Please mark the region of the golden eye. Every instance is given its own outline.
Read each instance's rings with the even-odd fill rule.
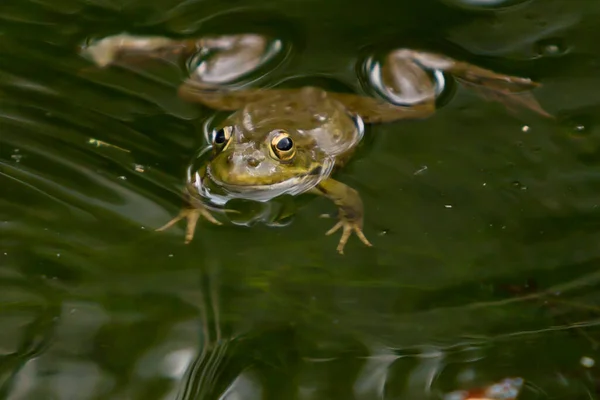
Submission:
[[[229,126],[226,126],[216,131],[213,138],[213,144],[217,146],[222,147],[220,146],[226,147],[230,140],[233,129]]]
[[[283,161],[288,161],[292,159],[296,153],[294,143],[291,137],[285,132],[281,131],[272,138],[271,143],[271,150],[275,157]]]

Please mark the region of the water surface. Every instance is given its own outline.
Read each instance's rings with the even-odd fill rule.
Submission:
[[[520,398],[597,398],[599,321],[600,135],[597,119],[600,96],[600,51],[598,47],[600,4],[589,0],[480,1],[472,0],[377,1],[224,1],[6,0],[0,6],[0,328],[0,397],[8,399],[435,399],[452,390],[482,386],[509,376],[521,376],[526,383]],[[175,89],[186,73],[178,65],[98,69],[76,51],[89,38],[125,32],[186,37],[211,32],[239,32],[258,28],[294,45],[285,65],[268,78],[275,81],[299,76],[357,88],[360,59],[378,45],[421,46],[502,72],[530,77],[544,84],[535,94],[544,108],[559,118],[553,122],[530,114],[516,115],[459,87],[433,118],[369,127],[364,148],[339,178],[361,192],[365,207],[365,232],[375,247],[367,248],[352,236],[343,258],[335,252],[338,236],[323,236],[333,223],[318,216],[335,211],[326,199],[313,199],[299,210],[289,227],[201,224],[191,245],[183,245],[183,225],[169,232],[153,232],[178,212],[187,163],[204,143],[203,125],[214,112],[179,101]]]

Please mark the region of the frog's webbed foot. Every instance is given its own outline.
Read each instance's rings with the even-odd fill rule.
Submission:
[[[363,225],[363,206],[361,198],[357,191],[342,183],[332,179],[328,179],[319,183],[311,192],[328,198],[334,202],[338,207],[339,212],[338,215],[339,220],[330,230],[326,232],[326,235],[330,235],[342,228],[342,235],[338,244],[337,250],[340,254],[344,254],[344,248],[353,231],[361,241],[366,245],[370,247],[372,246],[362,231]]]
[[[543,109],[535,97],[531,92],[523,90],[524,91],[505,90],[495,87],[489,86],[484,83],[475,83],[464,79],[456,78],[463,86],[471,88],[483,98],[488,101],[495,101],[503,104],[511,113],[517,113],[519,109],[523,107],[531,110],[547,118],[555,118],[553,116]],[[517,83],[515,80],[513,83]]]
[[[206,209],[202,207],[186,208],[188,207],[182,209],[178,215],[170,221],[163,226],[155,230],[158,231],[163,231],[168,229],[181,220],[185,218],[187,222],[185,240],[185,245],[191,242],[194,236],[196,226],[198,221],[201,216],[203,217],[212,223],[218,225],[222,225],[222,223],[215,219],[213,215]]]
[[[545,117],[554,118],[553,116],[543,109],[531,91],[536,88],[542,85],[527,78],[500,74],[463,62],[456,62],[450,72],[454,74],[459,82],[464,86],[472,89],[482,97],[489,101],[496,101],[505,105],[509,111],[516,113],[520,107],[529,109]]]
[[[343,227],[342,234],[337,249],[338,253],[344,255],[344,247],[353,231],[361,241],[367,246],[371,247],[372,245],[368,240],[362,231],[362,222],[349,220],[341,216],[339,221],[331,229],[326,232],[326,235],[331,235]]]

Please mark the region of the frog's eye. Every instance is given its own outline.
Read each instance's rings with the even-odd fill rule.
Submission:
[[[226,147],[230,140],[231,139],[232,129],[232,128],[228,126],[220,129],[215,132],[213,139],[213,143],[215,146],[222,147]]]
[[[271,141],[271,151],[274,156],[278,159],[283,161],[287,161],[291,160],[294,156],[296,152],[293,140],[286,132],[282,131],[274,136]]]

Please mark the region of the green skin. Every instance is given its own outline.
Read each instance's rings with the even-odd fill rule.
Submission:
[[[438,54],[399,48],[389,53],[382,67],[381,78],[386,87],[396,87],[398,91],[418,99],[409,106],[399,106],[376,98],[352,94],[328,92],[312,87],[296,89],[253,89],[229,90],[216,84],[207,84],[190,78],[179,87],[179,96],[187,101],[199,103],[214,109],[234,112],[219,128],[229,133],[225,141],[213,144],[213,154],[207,164],[201,167],[197,174],[203,182],[225,188],[236,197],[266,201],[282,193],[294,194],[309,193],[327,197],[337,206],[339,222],[328,231],[328,235],[342,228],[342,235],[336,250],[342,255],[345,245],[353,231],[366,246],[372,246],[363,233],[363,205],[359,193],[352,188],[331,178],[332,173],[345,165],[363,136],[354,117],[365,123],[383,123],[407,119],[424,119],[435,112],[435,87],[424,67],[450,73],[462,84],[490,100],[500,101],[510,108],[524,107],[546,117],[552,117],[543,110],[529,91],[540,85],[528,79],[500,74]],[[118,35],[86,50],[99,66],[118,63],[132,63],[149,58],[189,57],[201,48],[218,50],[223,58],[233,60],[230,65],[248,65],[248,59],[260,58],[262,49],[256,42],[239,40],[244,35],[177,41],[160,37],[139,39],[126,35]],[[220,224],[193,194],[197,190],[192,181],[187,188],[186,204],[180,214],[157,231],[168,229],[181,219],[187,219],[186,244],[193,239],[196,223],[201,216],[215,224]],[[275,148],[282,134],[293,141],[292,149],[282,152]]]

